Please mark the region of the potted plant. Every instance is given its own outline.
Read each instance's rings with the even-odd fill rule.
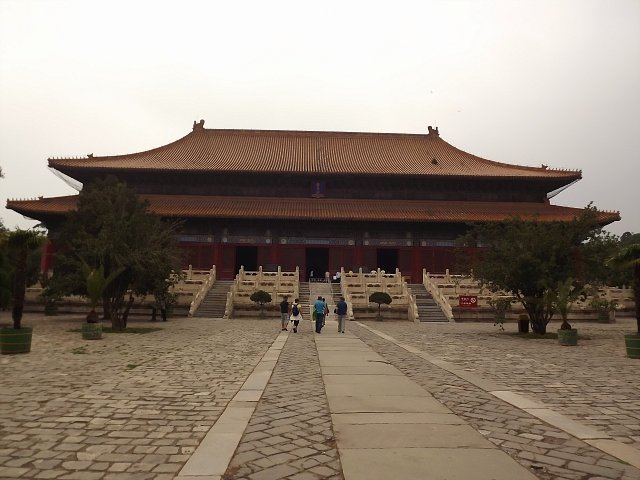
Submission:
[[[15,266],[13,278],[12,303],[12,311],[13,327],[0,327],[0,353],[5,354],[27,353],[31,351],[32,328],[22,326],[21,322],[24,308],[26,288],[27,268],[27,259],[29,252],[37,250],[42,243],[43,237],[39,232],[32,230],[24,230],[18,229],[8,234],[6,238],[7,249],[15,253]]]
[[[578,299],[581,294],[581,290],[574,285],[573,279],[569,278],[562,282],[558,282],[556,289],[552,294],[553,310],[560,314],[563,322],[557,332],[559,344],[565,346],[573,346],[577,345],[578,339],[578,331],[571,326],[567,320],[570,307],[574,301]]]
[[[263,318],[264,316],[264,305],[273,301],[271,296],[268,292],[261,290],[257,290],[250,296],[250,300],[258,304],[260,308],[260,317]]]
[[[378,304],[378,314],[375,320],[384,321],[381,313],[381,304],[387,305],[391,304],[392,300],[391,296],[387,293],[378,291],[379,292],[373,292],[369,297],[369,302],[376,303]]]
[[[610,259],[610,263],[633,268],[633,285],[635,309],[637,328],[637,332],[625,335],[625,343],[627,356],[631,358],[640,358],[640,244],[635,243],[624,248],[616,255]]]
[[[91,309],[86,318],[86,322],[82,327],[82,338],[91,340],[102,338],[102,323],[96,310],[96,308],[105,290],[112,281],[125,270],[123,267],[113,271],[109,276],[105,278],[104,273],[104,268],[101,263],[98,268],[92,268],[84,261],[82,261],[82,267],[86,283],[86,294],[90,304]]]

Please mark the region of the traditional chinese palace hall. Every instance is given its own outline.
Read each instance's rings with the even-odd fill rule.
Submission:
[[[516,216],[547,221],[573,219],[582,209],[550,204],[550,198],[581,178],[581,172],[501,163],[484,159],[456,148],[440,137],[438,129],[429,127],[426,134],[410,134],[206,129],[201,119],[187,135],[171,143],[146,151],[113,156],[90,155],[83,158],[50,158],[47,165],[54,170],[83,184],[113,174],[150,203],[150,210],[163,217],[185,220],[179,245],[184,249],[184,265],[207,269],[216,264],[218,279],[232,279],[242,264],[248,270],[294,269],[300,266],[301,278],[340,270],[381,269],[391,272],[398,268],[408,280],[421,283],[423,267],[432,272],[442,272],[453,265],[452,253],[456,238],[467,230],[470,223],[500,221]],[[55,244],[55,231],[67,212],[75,208],[77,195],[29,200],[9,200],[6,207],[41,222],[48,228],[51,241],[42,267],[48,269]],[[619,219],[617,212],[599,212],[603,226]]]

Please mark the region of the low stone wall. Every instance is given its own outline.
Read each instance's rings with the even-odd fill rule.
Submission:
[[[61,302],[57,304],[57,315],[72,314],[87,314],[90,309],[88,304],[83,302],[75,302],[70,301],[66,302]],[[130,309],[129,318],[142,318],[146,317],[151,318],[152,312],[152,303],[146,303],[142,304],[136,304]],[[169,317],[188,317],[189,306],[177,304],[171,307],[168,313]],[[34,302],[25,303],[24,313],[43,313],[45,308],[44,303]],[[102,313],[102,307],[98,306],[97,311]],[[157,312],[157,318],[161,317],[159,309]]]
[[[455,322],[495,322],[494,311],[490,308],[468,308],[452,307]],[[585,310],[577,312],[569,312],[568,319],[569,323],[578,322],[587,322],[614,323],[612,322],[602,322],[598,317],[598,312],[594,310]],[[522,311],[512,311],[506,313],[504,323],[517,323],[520,315],[525,313]],[[561,317],[557,314],[552,318],[551,322],[557,321],[561,321]],[[626,312],[624,313],[616,312],[616,316],[629,316]]]
[[[280,319],[280,312],[279,305],[270,304],[264,306],[262,312],[258,306],[254,304],[235,304],[230,318],[250,318],[254,319],[263,317],[266,319]]]
[[[383,317],[383,321],[409,321],[407,305],[395,308],[393,307],[383,305],[380,309],[380,313]],[[378,314],[378,307],[361,307],[354,304],[353,309],[354,320],[361,321],[377,320]],[[331,318],[335,317],[334,313],[329,315]]]

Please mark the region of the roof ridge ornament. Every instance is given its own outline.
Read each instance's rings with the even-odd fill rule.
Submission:
[[[193,123],[193,131],[203,131],[204,129],[204,124],[205,122],[202,118],[197,124],[195,120]]]
[[[438,127],[433,128],[432,126],[428,126],[428,133],[429,135],[434,134],[434,135],[439,137],[439,132]]]

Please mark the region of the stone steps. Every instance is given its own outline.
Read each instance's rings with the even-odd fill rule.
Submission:
[[[216,281],[216,282],[207,295],[196,312],[194,313],[193,317],[221,318],[224,316],[225,306],[226,308],[227,294],[231,288],[232,281]]]
[[[408,285],[416,299],[416,303],[418,308],[418,314],[420,322],[449,322],[439,306],[428,291],[424,287],[422,284],[411,284]]]

